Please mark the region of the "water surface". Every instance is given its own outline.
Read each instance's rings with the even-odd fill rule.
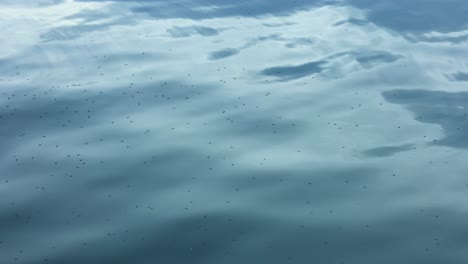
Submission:
[[[400,263],[466,263],[468,259],[468,163],[468,2],[464,0],[335,0],[228,1],[224,0],[74,0],[0,0],[0,219],[0,263],[11,263],[195,263],[206,264],[271,263],[389,264]]]

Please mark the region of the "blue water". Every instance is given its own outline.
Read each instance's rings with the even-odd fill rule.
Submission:
[[[468,22],[468,0],[278,0],[113,0],[0,0],[0,264],[19,263],[95,264],[110,263],[164,264],[317,263],[325,264],[468,263]]]

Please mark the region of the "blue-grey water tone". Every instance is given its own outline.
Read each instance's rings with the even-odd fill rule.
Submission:
[[[237,264],[246,263],[395,264],[468,264],[468,0],[277,0],[0,0],[0,264],[20,263],[87,264]]]

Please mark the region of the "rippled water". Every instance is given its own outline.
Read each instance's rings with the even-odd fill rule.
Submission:
[[[468,2],[464,0],[314,0],[279,1],[265,0],[113,0],[1,0],[0,5],[0,138],[0,263],[236,263],[380,263],[468,263]]]

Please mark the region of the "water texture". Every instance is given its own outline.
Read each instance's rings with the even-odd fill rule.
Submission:
[[[468,8],[467,0],[240,0],[236,1],[218,0],[0,0],[0,263],[115,264],[123,263],[152,264],[328,263],[333,264],[461,264],[468,263]]]

